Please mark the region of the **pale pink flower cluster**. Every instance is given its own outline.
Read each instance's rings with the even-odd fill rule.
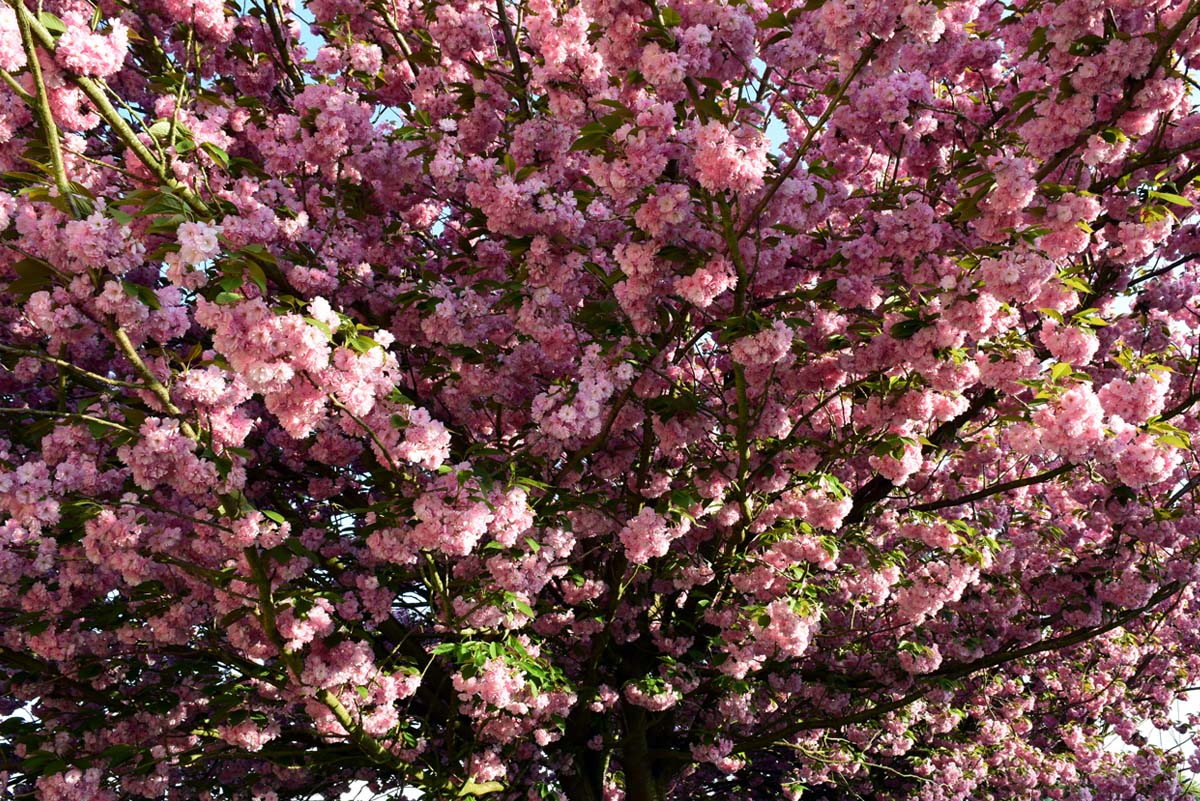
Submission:
[[[440,479],[431,490],[424,493],[413,503],[413,513],[418,521],[411,533],[411,546],[423,549],[436,550],[452,556],[463,556],[471,552],[486,533],[494,516],[484,499],[473,499],[473,488],[458,486],[454,475],[450,473]]]
[[[637,331],[645,333],[653,329],[658,298],[662,291],[666,271],[661,259],[656,258],[658,247],[654,242],[631,242],[614,247],[613,256],[627,278],[614,286],[614,293],[623,311],[629,316]]]
[[[102,786],[103,775],[100,769],[92,767],[85,770],[71,768],[62,772],[39,777],[36,783],[38,801],[114,801],[116,794]]]
[[[1171,476],[1182,461],[1183,451],[1172,446],[1160,444],[1154,435],[1147,433],[1140,433],[1133,437],[1131,441],[1121,449],[1116,464],[1117,475],[1124,484],[1136,489],[1162,482]]]
[[[1040,338],[1052,355],[1060,361],[1079,367],[1089,365],[1099,347],[1099,339],[1091,331],[1075,326],[1059,327],[1054,320],[1045,320],[1040,334]]]
[[[327,402],[326,392],[311,379],[329,365],[329,344],[325,334],[296,314],[276,315],[261,298],[228,305],[217,305],[202,299],[197,302],[195,317],[197,322],[213,330],[213,347],[224,356],[252,392],[263,393],[268,408],[291,437],[302,438],[311,433],[323,416]],[[300,373],[308,373],[310,379],[303,378]]]
[[[410,410],[404,430],[403,440],[396,446],[395,453],[401,459],[431,470],[440,467],[449,456],[451,437],[445,426],[439,421],[433,419],[427,409],[417,407]]]
[[[1120,223],[1117,228],[1116,239],[1120,246],[1109,251],[1114,261],[1121,264],[1135,264],[1151,257],[1154,251],[1173,230],[1171,217],[1164,218],[1144,223],[1140,221],[1129,221]]]
[[[242,403],[251,397],[250,391],[239,377],[215,366],[189,370],[178,377],[173,388],[173,393],[182,406],[202,409],[215,445],[238,447],[243,443],[254,422]]]
[[[643,47],[641,55],[641,72],[648,82],[655,86],[657,95],[664,99],[678,99],[682,93],[682,81],[684,77],[684,63],[677,53],[663,49],[659,44],[653,42]]]
[[[1037,188],[1037,183],[1032,176],[1034,164],[1029,158],[1004,156],[990,158],[986,164],[992,172],[995,182],[992,188],[980,204],[980,208],[997,215],[1004,215],[1023,210],[1033,201]]]
[[[716,298],[726,291],[733,288],[736,282],[736,277],[732,263],[726,257],[719,255],[714,257],[690,275],[677,278],[674,283],[674,291],[685,300],[699,308],[708,308]]]
[[[335,627],[332,617],[333,607],[327,599],[318,597],[310,609],[302,615],[298,615],[292,607],[284,609],[277,617],[277,628],[280,634],[285,640],[285,649],[290,652],[298,651],[313,640],[331,634]]]
[[[778,501],[771,504],[758,515],[751,527],[753,534],[765,531],[780,520],[801,520],[816,528],[832,531],[837,530],[852,507],[852,500],[848,498],[839,498],[815,488],[805,490],[795,489],[785,492]],[[801,562],[811,563],[825,570],[833,570],[836,566],[837,548],[828,546],[828,542],[812,535],[803,533],[780,540],[764,556],[767,562],[780,569]]]
[[[60,65],[78,74],[93,77],[105,78],[120,70],[129,46],[129,32],[127,26],[118,19],[111,20],[107,34],[93,32],[89,24],[89,19],[81,13],[72,11],[64,14],[62,20],[67,29],[57,40],[55,57]]]
[[[1094,197],[1071,193],[1067,193],[1049,207],[1043,221],[1052,231],[1039,238],[1038,245],[1051,259],[1060,259],[1068,255],[1083,252],[1091,240],[1091,236],[1079,223],[1090,223],[1099,215],[1101,208],[1099,201]]]
[[[730,354],[734,360],[744,365],[767,366],[783,360],[791,348],[794,333],[785,321],[777,320],[771,328],[739,339],[730,347]]]
[[[338,330],[341,324],[341,319],[326,298],[319,296],[312,299],[309,303],[308,308],[309,316],[328,327],[331,332]]]
[[[837,279],[833,298],[839,304],[848,308],[876,309],[882,302],[883,296],[873,277],[862,273],[842,276]]]
[[[1126,608],[1137,608],[1148,602],[1157,588],[1156,584],[1149,580],[1140,572],[1136,568],[1130,567],[1120,574],[1116,581],[1106,584],[1099,588],[1097,593],[1101,600]]]
[[[645,507],[621,529],[619,536],[627,557],[634,564],[645,564],[652,558],[664,556],[668,553],[672,541],[687,532],[687,524],[675,525],[649,507]]]
[[[472,702],[474,698],[489,706],[519,715],[525,714],[528,710],[525,694],[527,683],[522,673],[499,658],[491,658],[486,661],[473,676],[467,677],[460,672],[453,677],[453,686],[459,693],[459,699],[466,703]]]
[[[348,58],[350,67],[355,70],[373,75],[379,72],[383,63],[382,49],[377,45],[359,42],[355,42],[349,47]]]
[[[430,25],[430,33],[437,41],[443,54],[461,57],[467,56],[486,47],[492,41],[492,33],[489,21],[477,0],[470,0],[460,4],[438,6],[436,10],[436,21]]]
[[[943,522],[939,521],[931,523],[909,523],[900,527],[899,534],[903,537],[921,542],[931,548],[950,549],[958,543],[959,537],[952,529]]]
[[[662,690],[648,690],[634,683],[629,683],[623,689],[623,694],[628,703],[656,712],[664,711],[673,707],[680,701],[682,696],[672,684],[667,684]]]
[[[25,67],[27,61],[15,12],[11,6],[6,4],[0,7],[0,68],[10,72],[17,72]]]
[[[705,188],[711,191],[722,191],[729,190],[741,193],[753,192],[761,187],[767,166],[768,142],[760,131],[748,126],[741,127],[735,133],[718,121],[710,121],[697,131],[693,157],[699,182]]]
[[[746,765],[745,759],[739,757],[731,756],[733,748],[733,742],[725,738],[719,738],[715,743],[704,745],[693,744],[690,749],[694,759],[700,762],[706,762],[712,764],[724,773],[733,774]]]
[[[894,594],[898,615],[901,620],[918,625],[937,613],[946,604],[958,601],[964,591],[979,575],[979,567],[956,560],[949,562],[931,562],[921,567],[913,574],[909,585],[895,589]]]
[[[533,513],[528,503],[528,494],[524,488],[515,487],[503,492],[495,491],[489,498],[492,508],[493,519],[491,523],[490,530],[495,541],[506,547],[511,547],[517,543],[519,537],[529,531],[534,521]]]
[[[902,650],[899,655],[899,661],[902,669],[910,674],[917,675],[930,673],[936,670],[941,665],[943,658],[939,648],[936,643],[931,645],[919,647],[919,651],[915,653],[909,650]]]
[[[180,248],[178,255],[180,262],[189,266],[197,265],[212,259],[219,253],[220,245],[218,237],[222,231],[222,226],[201,222],[186,222],[179,225],[176,233]]]
[[[373,653],[368,642],[345,640],[330,650],[319,640],[314,642],[304,662],[301,681],[306,686],[331,690],[358,721],[365,732],[374,737],[383,737],[400,723],[396,701],[411,696],[419,685],[419,677],[407,672],[391,673],[381,672],[375,664]],[[306,702],[307,710],[317,724],[318,731],[331,736],[344,736],[347,732],[325,705],[310,696]]]
[[[305,658],[301,680],[305,685],[316,688],[337,688],[348,685],[352,686],[368,684],[376,672],[373,653],[368,643],[364,641],[343,640],[331,649],[325,647],[318,641],[314,641],[313,646]]]
[[[767,654],[776,653],[785,658],[800,658],[809,648],[813,636],[819,628],[819,622],[811,616],[803,616],[797,612],[789,598],[780,598],[771,602],[767,607],[766,612],[769,617],[769,625],[761,628],[756,621],[752,627],[755,638],[759,645],[767,649]]]
[[[469,773],[473,780],[479,783],[506,779],[508,773],[508,766],[494,748],[488,748],[471,755]]]
[[[995,258],[984,258],[975,274],[986,286],[987,292],[1006,302],[1031,303],[1037,298],[1042,289],[1056,274],[1055,263],[1035,251],[1027,249],[1016,249]]]
[[[763,558],[778,570],[802,563],[809,563],[823,570],[835,570],[837,566],[836,558],[838,554],[836,548],[827,547],[825,542],[812,535],[799,535],[795,537],[783,540],[775,545]]]
[[[934,43],[940,40],[946,29],[946,22],[939,13],[939,9],[937,5],[924,2],[920,0],[907,0],[900,14],[900,20],[911,34],[923,42]]]
[[[1007,394],[1017,394],[1025,389],[1016,381],[1032,379],[1039,374],[1040,368],[1037,358],[1032,350],[1021,350],[1014,353],[988,353],[982,351],[976,354],[975,360],[979,373],[979,382],[985,386],[996,388]]]
[[[178,420],[148,417],[139,428],[139,439],[134,445],[123,445],[118,450],[118,455],[129,468],[135,483],[144,490],[153,490],[163,483],[188,496],[206,495],[218,484],[218,475],[214,464],[202,459],[195,453],[196,443],[181,433]]]
[[[102,565],[120,573],[127,578],[133,578],[135,583],[144,575],[147,561],[139,552],[139,546],[143,545],[144,528],[136,521],[135,516],[127,510],[116,511],[105,509],[84,524],[85,534],[82,541],[85,556],[91,564]],[[165,538],[155,545],[170,545],[170,540]]]
[[[278,723],[273,721],[263,728],[250,719],[246,719],[239,723],[232,725],[220,725],[217,730],[221,739],[233,746],[251,752],[261,751],[262,747],[279,736],[280,730]]]
[[[1099,401],[1105,413],[1111,416],[1119,417],[1126,422],[1133,424],[1143,423],[1151,417],[1162,412],[1171,383],[1161,376],[1153,373],[1143,373],[1131,381],[1121,378],[1111,381],[1100,389],[1098,394]]]
[[[875,606],[882,605],[890,596],[893,588],[900,579],[900,569],[894,565],[889,565],[877,571],[865,571],[846,577],[843,581],[843,589],[853,597],[857,596],[861,597],[868,603]]]
[[[657,237],[665,237],[673,230],[684,224],[691,214],[690,207],[691,203],[687,187],[680,184],[670,184],[660,187],[639,207],[634,216],[635,221],[640,228]]]
[[[1079,462],[1088,458],[1095,447],[1104,437],[1102,422],[1103,410],[1097,397],[1089,385],[1078,385],[1069,390],[1052,403],[1034,412],[1033,421],[1040,434],[1042,445],[1047,449],[1071,461]]]
[[[903,486],[913,474],[917,472],[922,467],[924,460],[920,445],[913,442],[905,442],[901,447],[901,455],[898,457],[892,454],[876,455],[869,457],[868,461],[874,470],[889,480],[896,486]]]
[[[224,40],[230,37],[234,26],[233,20],[227,20],[224,13],[225,7],[222,0],[160,0],[158,5],[173,20],[193,25],[201,32],[216,39]]]
[[[604,404],[612,395],[622,378],[607,365],[598,345],[589,345],[585,350],[573,396],[568,401],[569,390],[557,384],[536,397],[533,402],[531,412],[534,419],[541,427],[542,433],[557,439],[566,440],[576,436],[589,437],[599,433],[602,424]]]
[[[58,522],[60,515],[60,504],[56,495],[48,466],[43,460],[29,459],[21,462],[12,470],[0,468],[0,510],[11,516],[14,521],[36,533],[41,531],[43,525],[52,525]],[[0,459],[7,459],[16,456],[9,453],[6,442],[0,440]]]

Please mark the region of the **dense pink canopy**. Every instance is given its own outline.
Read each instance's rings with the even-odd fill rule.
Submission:
[[[1174,701],[1200,680],[1200,465],[1191,447],[1200,399],[1200,109],[1200,3],[1176,0],[310,0],[294,11],[277,0],[5,0],[0,18],[0,794],[43,801],[334,799],[358,780],[397,799],[406,787],[429,799],[936,801],[1174,801],[1187,795],[1188,751],[1159,748],[1146,725],[1190,735],[1200,719],[1171,720]]]

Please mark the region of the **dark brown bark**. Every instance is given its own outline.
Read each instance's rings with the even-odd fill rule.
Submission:
[[[645,709],[625,703],[625,729],[621,752],[621,762],[625,779],[625,797],[627,801],[664,801],[658,772],[650,755],[646,736],[647,716]]]

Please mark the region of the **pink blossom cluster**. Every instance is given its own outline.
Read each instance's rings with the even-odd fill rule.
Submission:
[[[761,187],[767,164],[768,145],[765,138],[758,130],[748,127],[732,130],[718,122],[711,121],[700,128],[696,133],[693,157],[699,182],[703,187],[712,191],[731,191],[739,193],[750,193]]]
[[[1101,387],[1096,395],[1106,415],[1119,417],[1127,423],[1136,424],[1142,423],[1163,411],[1170,386],[1169,382],[1165,377],[1152,373],[1145,373],[1138,376],[1131,381],[1123,378],[1117,378]]]
[[[1033,422],[1037,425],[1041,442],[1045,448],[1071,461],[1085,461],[1104,437],[1103,422],[1103,410],[1098,398],[1089,385],[1079,385],[1070,389],[1054,402],[1037,411],[1033,416]]]
[[[365,780],[381,796],[613,799],[850,797],[899,801],[1185,801],[1184,756],[1143,738],[1146,726],[1196,733],[1200,717],[1177,713],[1176,698],[1200,681],[1200,522],[1196,470],[1200,298],[1197,74],[1200,10],[1194,2],[827,0],[817,3],[483,0],[92,3],[45,0],[0,6],[0,709],[7,762],[0,793],[49,801],[184,798],[280,801],[344,795]]]
[[[129,43],[129,30],[121,20],[113,20],[107,33],[96,33],[88,26],[88,19],[80,12],[64,14],[63,22],[67,29],[57,40],[56,57],[60,65],[79,74],[94,77],[105,78],[119,71],[125,58]]]
[[[688,276],[677,278],[673,284],[675,293],[699,308],[707,308],[719,297],[734,286],[736,280],[732,264],[725,257],[717,256]]]
[[[771,328],[737,340],[730,349],[731,355],[737,362],[747,365],[760,366],[768,366],[782,360],[786,357],[793,340],[793,330],[783,321],[777,321]]]
[[[645,507],[622,527],[619,538],[629,561],[634,564],[645,564],[652,558],[666,556],[673,541],[687,532],[688,528],[687,524],[673,524],[650,507]]]
[[[196,443],[183,434],[177,421],[168,419],[149,417],[139,428],[139,438],[135,444],[123,446],[118,450],[118,455],[129,468],[133,481],[144,490],[153,490],[161,484],[188,495],[206,493],[215,489],[219,481],[215,465],[196,454]]]

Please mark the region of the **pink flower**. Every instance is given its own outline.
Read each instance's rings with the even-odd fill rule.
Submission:
[[[739,339],[732,345],[730,352],[735,361],[746,365],[767,366],[783,360],[790,348],[793,340],[793,331],[784,321],[780,320],[774,323],[773,327],[750,336]]]
[[[726,257],[717,255],[706,264],[690,275],[678,278],[674,283],[674,291],[686,300],[699,308],[708,308],[716,298],[736,284],[736,278],[732,264]]]
[[[128,49],[128,28],[119,20],[111,20],[108,34],[94,33],[89,26],[87,18],[76,12],[70,12],[62,17],[67,29],[58,39],[54,55],[61,66],[81,75],[103,78],[111,75],[121,68]]]
[[[1093,449],[1104,437],[1102,425],[1103,410],[1097,397],[1089,385],[1078,385],[1063,394],[1055,403],[1045,406],[1033,415],[1033,422],[1040,428],[1042,444],[1048,449],[1071,461],[1083,461],[1089,457]]]
[[[667,520],[649,507],[645,507],[620,530],[619,537],[628,558],[633,564],[644,564],[652,558],[664,556],[669,550],[671,541],[687,531],[681,526],[671,526]]]
[[[905,484],[910,476],[919,470],[924,462],[920,445],[912,442],[907,442],[902,445],[900,456],[890,454],[874,455],[869,458],[870,465],[880,474],[897,486],[901,486]]]
[[[1144,433],[1138,435],[1121,451],[1117,461],[1117,474],[1126,485],[1136,489],[1161,482],[1169,478],[1182,461],[1182,450],[1171,446],[1160,444],[1153,435]]]
[[[15,12],[11,6],[6,4],[0,7],[0,68],[14,73],[24,68],[27,62],[26,56],[23,46]]]
[[[1133,381],[1121,378],[1113,380],[1100,389],[1098,398],[1106,414],[1121,417],[1126,423],[1139,424],[1162,412],[1170,386],[1170,381],[1155,373],[1146,373],[1136,377]]]
[[[449,456],[451,437],[444,425],[439,421],[432,419],[428,411],[422,408],[415,408],[410,413],[404,431],[404,439],[397,449],[397,454],[400,458],[430,470],[440,467]]]
[[[216,256],[220,249],[220,244],[218,237],[222,230],[221,226],[204,223],[185,222],[179,225],[177,236],[180,247],[179,258],[182,262],[188,265],[197,265],[209,260]]]
[[[709,191],[731,191],[743,193],[753,192],[761,187],[767,166],[768,143],[761,132],[745,125],[733,132],[718,121],[711,121],[699,129],[696,138],[694,160],[699,181]]]
[[[1088,365],[1099,348],[1099,340],[1092,332],[1076,326],[1059,327],[1053,320],[1045,320],[1040,335],[1042,341],[1056,358],[1063,362],[1079,367]]]

